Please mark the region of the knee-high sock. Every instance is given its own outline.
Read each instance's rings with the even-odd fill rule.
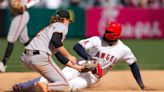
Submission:
[[[3,61],[2,61],[5,66],[9,58],[10,57],[14,47],[14,43],[8,42],[8,45],[5,52],[3,59]]]

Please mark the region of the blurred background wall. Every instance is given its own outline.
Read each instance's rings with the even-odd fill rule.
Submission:
[[[123,29],[122,38],[140,39],[147,38],[164,38],[164,16],[163,18],[164,12],[164,0],[41,0],[41,1],[37,6],[33,7],[28,10],[30,14],[30,21],[28,25],[29,33],[29,34],[31,38],[42,28],[48,25],[51,15],[53,15],[57,9],[64,8],[69,9],[74,20],[74,22],[70,25],[69,30],[68,37],[88,37],[96,35],[102,35],[104,31],[104,27],[108,21],[116,21],[120,22],[123,26]],[[8,0],[4,0],[3,2],[0,2],[0,37],[6,37],[6,36],[8,32],[11,20],[10,19],[10,14],[8,6]]]

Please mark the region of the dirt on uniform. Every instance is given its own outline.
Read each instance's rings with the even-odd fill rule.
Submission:
[[[111,71],[106,74],[106,75],[101,78],[99,82],[94,85],[90,87],[85,89],[84,92],[88,92],[100,91],[110,91],[121,92],[119,91],[128,92],[139,92],[141,91],[132,74],[130,70],[126,70],[128,71]],[[17,83],[26,81],[37,77],[40,74],[33,72],[23,72],[25,73],[19,72],[9,72],[5,73],[0,73],[0,92],[4,92],[9,91],[12,89],[12,85],[16,84]],[[144,70],[146,71],[141,71],[141,76],[142,74],[143,81],[146,86],[148,91],[146,91],[147,92],[149,91],[154,92],[164,92],[164,70]]]

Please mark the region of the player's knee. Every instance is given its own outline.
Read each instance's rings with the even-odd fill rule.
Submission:
[[[15,43],[16,39],[8,38],[7,37],[7,41],[11,43]]]
[[[75,78],[77,79],[74,79],[69,82],[71,89],[71,91],[76,92],[76,91],[80,91],[85,88],[87,87],[87,81],[83,79]]]
[[[64,67],[62,71],[67,80],[70,80],[80,75],[80,73],[75,69],[69,67],[65,67],[65,69]]]

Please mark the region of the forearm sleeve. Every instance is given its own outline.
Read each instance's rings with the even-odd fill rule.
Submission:
[[[66,64],[67,64],[69,60],[59,52],[58,51],[55,55],[60,62],[65,65]]]
[[[130,65],[130,67],[134,77],[141,89],[144,89],[144,86],[140,73],[138,66],[136,63],[132,63],[134,64]]]
[[[85,50],[82,46],[82,44],[81,46],[78,42],[76,45],[74,45],[73,49],[75,50],[77,54],[86,60],[91,60],[92,58]]]

